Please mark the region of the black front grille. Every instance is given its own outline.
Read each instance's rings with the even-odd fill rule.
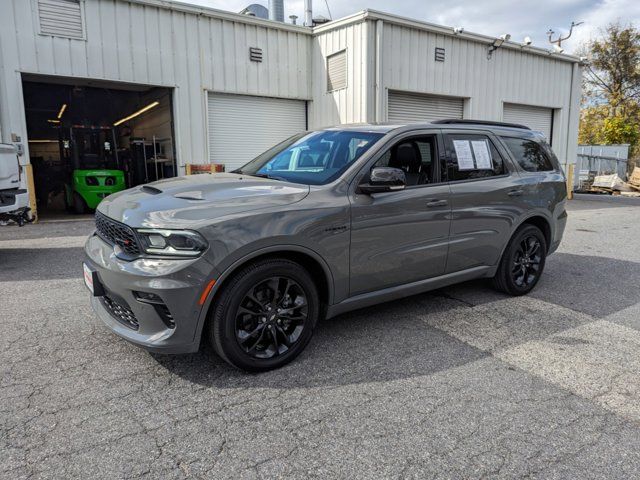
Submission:
[[[112,245],[119,245],[125,253],[132,256],[139,255],[141,251],[133,229],[126,225],[118,222],[96,211],[95,221],[96,227],[96,232],[103,240]]]
[[[133,312],[126,306],[121,304],[107,295],[101,297],[104,305],[115,319],[127,327],[133,330],[138,330],[139,324]]]

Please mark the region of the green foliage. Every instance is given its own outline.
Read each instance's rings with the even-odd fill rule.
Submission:
[[[615,116],[604,119],[602,131],[602,135],[604,140],[603,144],[629,144],[633,146],[637,145],[638,137],[639,137],[638,126],[635,122],[631,122],[629,118],[619,116]]]
[[[584,46],[582,50],[588,58],[583,85],[583,104],[580,119],[579,142],[587,144],[631,144],[631,157],[640,154],[640,32],[632,25],[623,26],[619,23],[612,23],[601,33],[601,37]]]

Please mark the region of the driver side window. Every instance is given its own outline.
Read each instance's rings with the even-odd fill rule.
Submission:
[[[373,167],[388,167],[397,168],[403,170],[405,174],[407,187],[429,184],[434,183],[436,174],[435,161],[438,157],[437,152],[437,143],[435,135],[431,135],[404,139],[386,151],[376,163]]]

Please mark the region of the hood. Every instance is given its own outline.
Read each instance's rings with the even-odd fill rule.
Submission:
[[[309,186],[268,179],[229,173],[195,175],[166,179],[136,187],[109,196],[99,204],[98,211],[116,220],[136,228],[195,228],[209,224],[213,219],[230,215],[298,202],[309,194]]]

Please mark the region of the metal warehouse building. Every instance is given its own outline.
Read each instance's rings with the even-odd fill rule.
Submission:
[[[369,10],[311,28],[161,0],[0,0],[4,20],[0,29],[0,132],[2,142],[21,145],[23,163],[33,163],[38,202],[47,203],[55,194],[62,175],[60,162],[83,151],[89,159],[101,157],[90,148],[96,148],[125,167],[128,185],[185,173],[185,164],[222,163],[228,171],[243,164],[272,145],[301,130],[343,123],[376,122],[415,122],[447,117],[520,122],[547,134],[562,164],[575,162],[581,75],[579,59],[542,49]]]

